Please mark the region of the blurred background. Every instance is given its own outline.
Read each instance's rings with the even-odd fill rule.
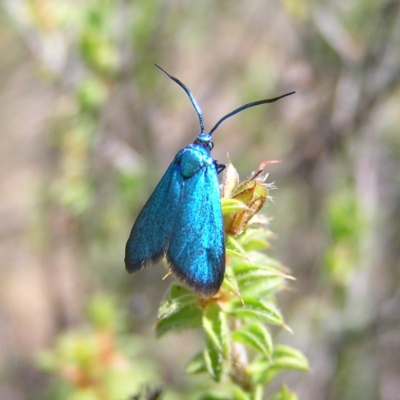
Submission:
[[[171,399],[188,398],[206,383],[185,375],[184,365],[198,349],[202,339],[196,331],[156,340],[153,330],[159,304],[172,278],[162,281],[165,270],[161,265],[130,277],[124,270],[124,247],[134,220],[177,151],[193,141],[199,132],[197,117],[185,93],[153,65],[158,63],[188,86],[201,106],[208,130],[224,115],[246,102],[273,97],[295,90],[296,94],[273,104],[249,109],[223,123],[214,136],[214,157],[223,164],[229,156],[244,179],[264,160],[282,160],[281,164],[269,165],[269,180],[277,186],[267,210],[275,237],[271,252],[298,279],[278,298],[281,309],[293,333],[276,331],[276,341],[296,346],[309,358],[310,373],[289,373],[282,378],[303,400],[400,399],[400,4],[397,0],[283,0],[279,1],[103,0],[1,0],[0,9],[0,400],[67,398],[69,383],[86,385],[90,377],[65,367],[65,361],[77,357],[90,368],[118,370],[118,385],[134,393],[144,381],[164,385]]]

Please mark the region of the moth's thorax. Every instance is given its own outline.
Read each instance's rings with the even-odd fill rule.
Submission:
[[[186,147],[179,152],[176,157],[176,161],[180,168],[181,173],[184,178],[189,178],[193,176],[199,169],[206,167],[213,164],[213,160],[211,156],[210,152],[207,147],[200,143],[194,142],[194,143]]]

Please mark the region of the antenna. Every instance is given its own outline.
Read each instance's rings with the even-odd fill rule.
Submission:
[[[198,116],[202,134],[205,131],[203,118],[201,110],[194,97],[190,90],[179,80],[171,75],[161,67],[157,64],[155,64],[155,66],[165,73],[168,77],[174,81],[186,92],[189,97],[191,102],[195,109]]]
[[[263,104],[272,103],[277,101],[280,99],[293,94],[297,92],[294,91],[289,93],[288,93],[278,97],[271,99],[260,100],[246,104],[238,108],[221,118],[211,130],[209,134],[212,135],[212,134],[219,126],[222,122],[234,115],[248,108],[249,108]]]
[[[272,103],[277,101],[283,98],[291,95],[297,93],[294,91],[272,99],[266,99],[253,102],[244,105],[234,110],[219,120],[211,130],[208,135],[212,135],[215,130],[219,127],[222,122],[236,114],[248,108],[254,107],[263,104]],[[203,118],[201,110],[194,97],[190,90],[178,79],[171,75],[160,66],[156,63],[155,66],[165,73],[168,77],[177,83],[187,94],[198,116],[202,134],[205,130]]]

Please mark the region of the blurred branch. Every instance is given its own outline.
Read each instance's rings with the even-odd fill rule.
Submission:
[[[398,38],[394,35],[399,23],[399,16],[400,2],[395,0],[388,0],[382,7],[370,29],[370,33],[369,37],[366,41],[369,45],[366,53],[359,69],[362,78],[359,96],[359,101],[354,118],[353,130],[357,130],[363,126],[368,119],[373,108],[386,98],[392,91],[396,90],[400,80],[400,57],[394,60],[392,58],[398,54]]]
[[[351,49],[355,46],[346,47],[343,43],[344,37],[351,41],[351,36],[345,33],[344,28],[336,17],[331,16],[333,12],[330,5],[330,11],[318,9],[314,16],[320,35],[329,43],[338,56],[340,61],[338,67],[340,71],[335,99],[329,94],[325,95],[324,103],[325,111],[329,110],[330,116],[323,116],[317,113],[320,120],[316,121],[317,129],[311,134],[313,142],[312,147],[301,138],[302,142],[293,147],[292,159],[295,160],[287,174],[292,175],[298,174],[302,171],[311,171],[326,152],[330,154],[343,146],[345,137],[350,133],[362,135],[361,129],[370,118],[372,111],[394,91],[398,89],[400,78],[400,58],[397,51],[398,43],[395,33],[399,26],[399,14],[400,2],[390,0],[381,7],[376,18],[369,23],[369,35],[365,42],[368,46],[362,58],[353,54]],[[327,29],[328,24],[334,25]]]
[[[371,340],[376,340],[390,331],[397,331],[400,326],[400,316],[398,312],[400,309],[400,288],[395,297],[384,304],[380,307],[382,313],[377,313],[376,317],[371,319],[368,324],[361,327],[342,330],[339,334],[332,339],[332,346],[335,350],[335,352],[342,351],[344,347],[355,345],[361,345],[365,342]]]

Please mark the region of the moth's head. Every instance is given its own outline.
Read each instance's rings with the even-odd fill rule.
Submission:
[[[212,141],[211,142],[212,136],[210,133],[202,132],[198,135],[198,136],[194,142],[195,144],[199,144],[203,146],[209,150],[210,151],[213,149],[214,145]]]

